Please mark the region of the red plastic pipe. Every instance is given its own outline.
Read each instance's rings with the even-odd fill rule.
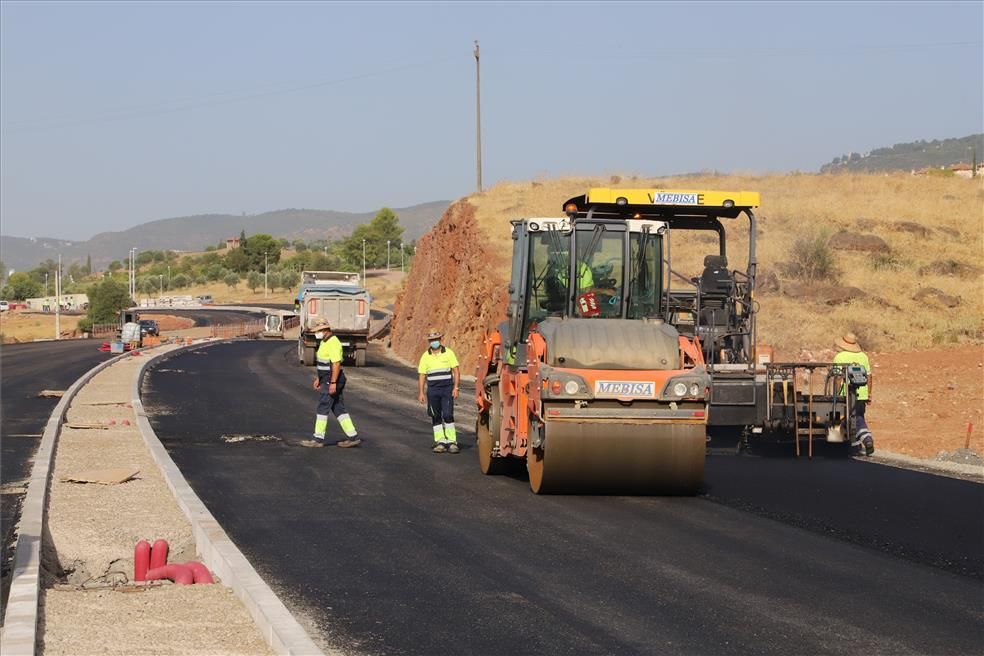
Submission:
[[[162,567],[150,569],[146,575],[148,581],[168,579],[179,585],[189,585],[194,583],[194,576],[192,570],[182,565],[166,565]]]
[[[193,574],[195,584],[213,584],[214,580],[206,566],[200,562],[194,561],[183,563],[183,566],[191,570]]]
[[[169,547],[168,542],[162,539],[158,539],[153,545],[150,558],[150,568],[154,569],[166,566]]]
[[[151,545],[145,540],[141,540],[135,545],[134,556],[134,581],[146,581],[146,576],[150,561],[151,553]]]

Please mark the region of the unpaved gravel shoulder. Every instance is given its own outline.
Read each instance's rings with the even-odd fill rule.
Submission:
[[[242,603],[223,585],[162,586],[127,592],[102,586],[125,586],[132,578],[134,545],[140,540],[166,539],[170,545],[169,563],[197,559],[191,529],[139,435],[130,401],[133,378],[147,356],[127,357],[100,373],[79,392],[68,410],[66,424],[109,424],[108,430],[63,428],[58,442],[52,477],[47,526],[50,534],[46,545],[48,570],[42,604],[39,636],[45,654],[118,653],[188,654],[267,654],[271,652]],[[116,467],[140,468],[135,479],[119,485],[61,483],[61,477],[89,470]]]

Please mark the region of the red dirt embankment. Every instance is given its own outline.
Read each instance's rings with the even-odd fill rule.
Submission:
[[[466,199],[452,204],[437,225],[418,241],[412,269],[407,278],[406,287],[396,300],[391,346],[398,355],[415,363],[426,348],[426,335],[430,326],[444,332],[444,341],[458,354],[462,375],[474,374],[476,357],[485,329],[504,318],[507,298],[506,290],[490,272],[509,258],[509,254],[501,252],[501,243],[490,244],[475,220],[475,209]]]

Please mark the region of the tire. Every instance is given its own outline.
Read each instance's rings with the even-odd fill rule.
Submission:
[[[354,359],[356,367],[362,367],[366,366],[366,350],[362,349],[357,349],[355,353],[355,357]]]
[[[305,366],[313,366],[315,363],[316,349],[313,347],[307,347],[303,347],[302,360],[302,364]]]

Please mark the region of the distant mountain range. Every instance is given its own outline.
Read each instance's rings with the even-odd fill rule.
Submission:
[[[328,238],[335,239],[346,236],[358,225],[370,221],[376,212],[352,213],[327,210],[285,209],[254,215],[209,214],[156,220],[121,231],[100,233],[85,241],[73,241],[49,238],[21,238],[0,235],[0,257],[8,269],[24,270],[32,268],[49,258],[55,259],[60,252],[66,265],[74,261],[84,262],[89,255],[95,268],[103,267],[113,260],[125,260],[129,249],[135,247],[140,250],[156,250],[199,251],[224,239],[238,236],[243,229],[247,234],[268,233],[278,238],[310,240]],[[404,236],[409,241],[417,239],[435,225],[449,205],[450,201],[435,201],[402,208],[393,208],[405,230]]]
[[[978,162],[984,157],[984,134],[975,134],[964,137],[929,141],[922,140],[876,149],[866,153],[850,153],[836,157],[829,163],[821,167],[821,173],[842,172],[857,172],[906,171],[945,167],[961,163],[972,164],[975,148]]]

